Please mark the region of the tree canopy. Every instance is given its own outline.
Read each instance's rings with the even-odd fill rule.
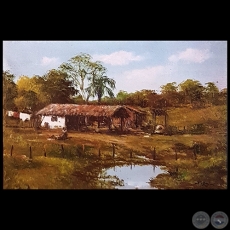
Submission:
[[[89,101],[90,97],[94,97],[97,96],[99,104],[103,95],[107,93],[111,97],[115,96],[114,95],[112,90],[115,89],[116,82],[112,79],[104,75],[107,71],[105,67],[98,61],[94,62],[89,54],[81,53],[81,54],[71,58],[68,62],[61,64],[59,68],[62,72],[66,73],[70,81],[72,81],[74,87],[78,92],[86,103]]]

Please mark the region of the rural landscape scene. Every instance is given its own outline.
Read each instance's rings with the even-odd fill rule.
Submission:
[[[3,189],[151,189],[155,190],[180,189],[227,189],[227,41],[3,41]]]

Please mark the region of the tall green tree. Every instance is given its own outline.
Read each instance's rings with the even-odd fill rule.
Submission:
[[[90,61],[89,64],[89,70],[90,70],[87,76],[88,83],[88,87],[85,90],[87,94],[86,102],[88,102],[89,98],[91,97],[95,97],[95,91],[96,86],[99,82],[99,80],[98,79],[104,76],[105,76],[107,70],[106,69],[99,61],[94,62]]]
[[[115,88],[115,84],[116,84],[115,80],[112,79],[107,77],[108,76],[96,76],[93,81],[90,82],[89,86],[87,91],[91,93],[89,94],[94,97],[97,97],[98,103],[99,105],[101,102],[101,100],[103,96],[107,94],[112,98],[114,97],[114,93],[113,91]]]
[[[79,94],[82,96],[83,100],[87,101],[88,97],[86,89],[88,75],[91,74],[92,70],[91,60],[92,58],[89,54],[81,53],[82,54],[73,57],[67,62],[65,62],[59,66],[59,69],[67,74],[69,78],[72,82],[76,90],[78,90]]]
[[[92,61],[92,57],[88,54],[82,53],[73,57],[67,62],[60,65],[59,69],[67,74],[69,78],[73,83],[73,85],[79,94],[87,104],[91,96],[92,97],[97,97],[100,104],[100,102],[102,97],[106,94],[113,97],[114,96],[112,90],[115,89],[115,80],[111,79],[106,76],[106,68],[98,61]]]

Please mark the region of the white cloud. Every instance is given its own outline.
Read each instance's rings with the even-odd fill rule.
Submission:
[[[109,64],[115,66],[119,66],[126,65],[133,61],[139,61],[143,59],[144,58],[138,55],[135,55],[131,52],[121,51],[117,51],[119,52],[115,52],[108,55],[95,55],[92,57],[96,60],[98,60],[107,64]]]
[[[159,76],[159,74],[162,74],[165,69],[163,66],[156,66],[154,67],[149,67],[141,69],[137,69],[129,71],[124,72],[124,76],[125,75],[127,79],[145,79],[154,79],[154,78]]]
[[[50,65],[55,66],[59,65],[59,60],[60,59],[56,58],[43,57],[41,61],[41,65],[44,66],[52,66]]]
[[[189,48],[184,51],[180,52],[177,54],[173,55],[169,57],[169,61],[174,62],[180,61],[181,60],[186,61],[190,63],[191,62],[197,63],[201,63],[210,58],[211,56],[211,54],[208,49],[204,49],[202,50]]]
[[[172,65],[171,67],[170,65],[164,66],[158,65],[160,66],[147,67],[145,68],[126,71],[119,75],[119,79],[116,80],[117,84],[116,85],[117,91],[122,90],[124,90],[128,92],[134,92],[137,90],[147,89],[158,90],[159,87],[166,81],[173,81],[171,77],[175,70]]]

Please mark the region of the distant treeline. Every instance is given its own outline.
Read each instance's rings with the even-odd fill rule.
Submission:
[[[114,96],[114,90],[116,87],[116,83],[114,79],[110,78],[106,75],[107,70],[99,61],[93,62],[90,55],[82,53],[74,57],[62,64],[56,69],[49,70],[44,76],[40,76],[36,75],[31,77],[27,76],[21,76],[15,84],[14,80],[16,76],[8,71],[3,71],[3,109],[7,110],[22,111],[26,109],[36,111],[51,103],[66,103],[89,104],[103,104],[112,105],[123,104],[144,107],[164,108],[165,107],[190,105],[194,107],[204,107],[208,105],[221,105],[227,103],[227,88],[223,89],[220,92],[218,88],[213,82],[207,82],[204,86],[197,80],[188,79],[180,83],[172,82],[161,86],[161,93],[156,93],[155,89],[145,89],[131,93],[121,90]],[[97,100],[91,100],[95,98]]]

